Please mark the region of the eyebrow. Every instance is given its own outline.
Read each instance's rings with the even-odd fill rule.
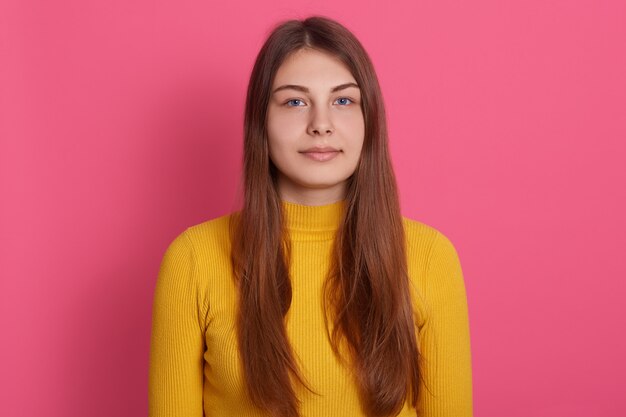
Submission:
[[[276,88],[272,93],[273,94],[277,92],[282,90],[289,89],[300,91],[307,93],[311,92],[307,87],[298,85],[288,84]],[[358,89],[360,88],[356,83],[350,82],[333,87],[330,91],[333,92],[339,91],[350,87],[354,87]]]

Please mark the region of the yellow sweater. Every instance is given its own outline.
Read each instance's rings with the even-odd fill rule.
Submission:
[[[253,406],[246,394],[238,354],[234,323],[236,295],[229,258],[228,214],[190,227],[175,238],[165,252],[154,292],[149,374],[149,417],[203,417],[249,417],[266,415]],[[420,222],[403,217],[407,237],[408,269],[411,278],[424,375],[428,391],[422,383],[417,410],[406,404],[399,416],[472,417],[472,375],[467,301],[463,276],[457,252],[447,237],[435,229]],[[306,379],[321,396],[316,396],[297,384],[294,388],[302,402],[301,417],[364,416],[359,404],[356,387],[346,370],[334,356],[326,335],[320,300],[324,276],[327,270],[331,245],[345,201],[319,206],[306,206],[283,201],[287,224],[292,241],[292,263],[290,271],[293,291],[292,303],[287,318],[287,332]]]

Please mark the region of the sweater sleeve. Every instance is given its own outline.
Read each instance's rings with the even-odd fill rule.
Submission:
[[[203,365],[204,335],[201,317],[198,289],[194,273],[195,262],[192,244],[185,231],[175,238],[166,250],[161,263],[153,298],[152,323],[149,368],[149,417],[203,417]]]
[[[422,382],[417,406],[418,416],[429,417],[473,417],[472,374],[468,309],[463,274],[456,249],[447,237],[438,231],[430,255],[424,287],[424,297],[427,302],[427,319],[420,332],[420,345],[422,372]]]

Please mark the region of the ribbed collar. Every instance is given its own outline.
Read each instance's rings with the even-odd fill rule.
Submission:
[[[346,199],[332,203],[316,206],[311,206],[299,204],[282,200],[282,205],[285,216],[285,224],[292,240],[306,241],[325,240],[333,239],[340,223],[342,214],[346,204]]]

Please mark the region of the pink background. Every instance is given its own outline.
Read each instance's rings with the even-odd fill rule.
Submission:
[[[522,0],[367,2],[306,1],[248,2],[67,0],[62,2],[2,1],[0,15],[0,416],[138,416],[147,414],[147,380],[152,296],[160,260],[168,243],[186,227],[232,210],[240,171],[244,93],[253,61],[270,27],[279,20],[319,13],[338,19],[358,36],[372,57],[381,82],[388,113],[392,151],[405,215],[435,226],[453,241],[462,260],[468,293],[473,357],[475,415],[482,417],[626,416],[625,378],[626,213],[626,3],[622,1]]]

